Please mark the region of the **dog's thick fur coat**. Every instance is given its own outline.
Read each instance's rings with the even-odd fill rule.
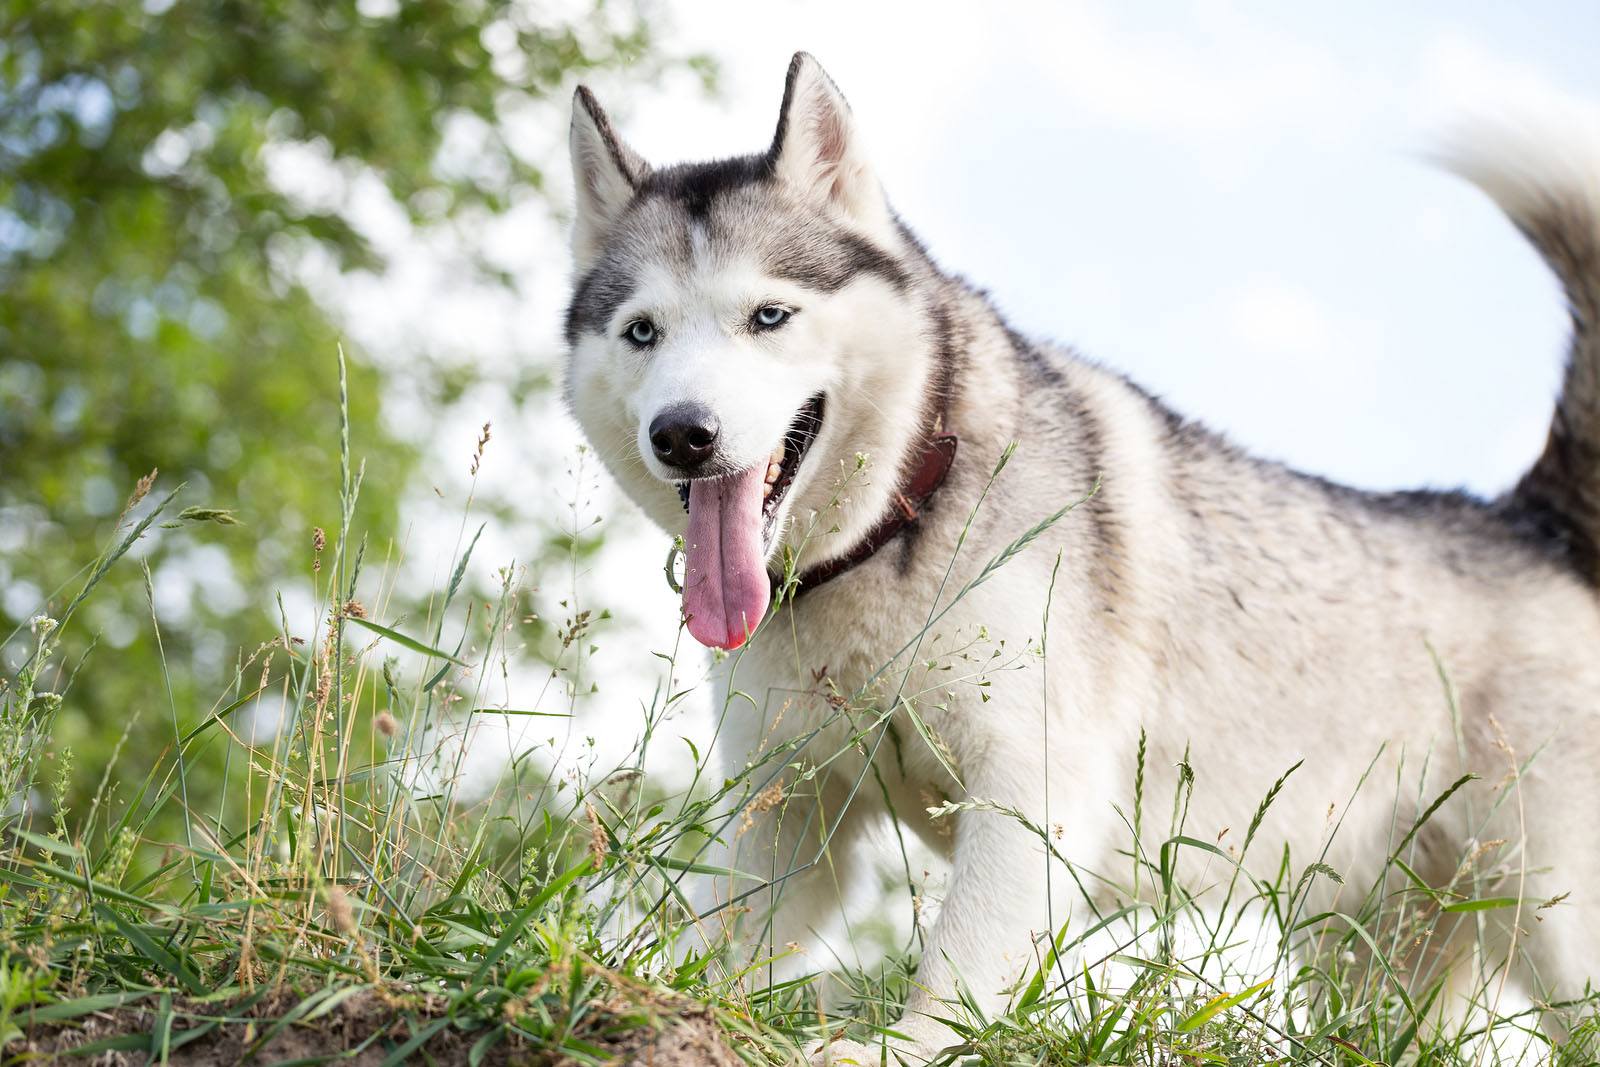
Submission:
[[[759,752],[815,732],[791,764],[828,764],[784,805],[757,810],[712,863],[771,878],[810,858],[825,826],[833,856],[745,903],[782,899],[767,931],[770,944],[806,943],[836,897],[831,882],[887,802],[953,865],[947,896],[929,935],[902,1031],[905,1051],[926,1055],[951,1039],[934,1017],[959,981],[981,998],[995,998],[1035,957],[1035,940],[1075,905],[1047,898],[1044,843],[1019,821],[988,809],[955,812],[948,835],[924,814],[937,799],[992,801],[1060,834],[1056,847],[1085,871],[1117,878],[1137,745],[1149,733],[1147,796],[1170,796],[1180,762],[1199,772],[1187,823],[1198,837],[1244,826],[1276,778],[1304,759],[1271,808],[1252,857],[1275,867],[1284,842],[1301,863],[1321,854],[1331,822],[1341,823],[1327,861],[1355,886],[1375,879],[1393,836],[1396,773],[1429,767],[1418,806],[1465,771],[1481,775],[1434,814],[1420,838],[1420,877],[1446,884],[1472,835],[1501,837],[1529,901],[1572,893],[1518,936],[1531,981],[1544,991],[1577,992],[1600,963],[1600,849],[1590,831],[1600,800],[1600,180],[1593,130],[1498,137],[1453,158],[1536,244],[1566,287],[1576,332],[1546,451],[1511,493],[1489,503],[1461,494],[1355,492],[1247,455],[1104,368],[1014,333],[979,291],[938,267],[889,207],[869,168],[847,105],[815,61],[801,54],[791,67],[774,145],[760,155],[654,170],[622,143],[587,90],[578,92],[571,135],[578,194],[575,291],[567,319],[569,405],[625,490],[669,533],[685,531],[676,470],[652,453],[650,424],[663,410],[690,402],[715,414],[717,459],[692,478],[719,478],[764,462],[811,396],[827,398],[823,421],[777,510],[768,566],[797,549],[803,565],[846,554],[894,504],[891,496],[938,422],[960,437],[961,459],[913,528],[846,575],[782,604],[750,644],[721,662],[721,696],[734,694],[717,747],[732,776]],[[1006,544],[1098,483],[1098,490],[915,636]],[[837,713],[838,692],[891,714],[899,742],[886,745],[870,713]],[[1048,611],[1048,671],[1009,669],[1040,642]],[[790,314],[780,330],[751,330],[751,310],[778,306]],[[873,751],[884,787],[855,788]],[[1486,827],[1476,821],[1505,789],[1517,794]],[[996,460],[1012,441],[1017,449],[978,507]],[[908,724],[914,710],[938,744],[924,743]]]

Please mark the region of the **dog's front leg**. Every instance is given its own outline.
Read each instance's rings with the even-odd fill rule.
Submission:
[[[953,869],[947,895],[928,938],[904,1016],[891,1028],[906,1038],[888,1040],[888,1064],[921,1064],[960,1039],[937,1018],[961,1014],[956,1002],[958,982],[987,1014],[1004,1005],[1007,989],[1038,961],[1034,943],[1065,922],[1073,903],[1071,874],[1049,855],[1041,833],[1053,834],[1054,823],[1044,803],[1039,748],[1030,753],[1016,752],[968,775],[967,790],[970,804],[940,817],[956,819]],[[836,1041],[813,1052],[813,1063],[877,1065],[883,1057],[883,1048]],[[1093,831],[1074,822],[1062,834],[1087,856],[1099,842],[1090,839]],[[1029,824],[999,808],[1021,813]],[[1057,864],[1047,878],[1046,863]]]
[[[730,947],[734,969],[771,957],[794,957],[778,965],[781,973],[799,973],[815,968],[816,933],[842,908],[838,887],[849,879],[849,864],[865,826],[882,810],[871,796],[851,795],[848,784],[825,772],[785,790],[777,777],[762,791],[746,796],[725,819],[716,840],[699,863],[726,873],[699,877],[689,898],[697,913],[696,931],[681,943],[697,951]]]
[[[1065,920],[1068,903],[1064,890],[1071,883],[1064,870],[1047,879],[1047,849],[1038,832],[1010,814],[981,807],[957,812],[955,858],[948,892],[927,943],[904,1017],[897,1029],[917,1039],[921,1051],[930,1052],[951,1042],[954,1036],[935,1018],[959,1011],[954,1004],[958,981],[987,1013],[1003,1003],[1005,991],[1034,961],[1034,940]],[[986,781],[969,780],[969,796],[981,805],[986,802],[1023,812],[1029,821],[1048,832],[1048,820],[1040,808],[1040,797],[1017,797],[1016,781]],[[1055,882],[1054,908],[1046,885]]]

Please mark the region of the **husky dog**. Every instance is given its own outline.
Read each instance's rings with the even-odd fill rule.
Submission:
[[[1490,502],[1457,493],[1352,491],[1252,457],[1074,352],[1017,335],[980,291],[939,267],[885,200],[842,94],[809,55],[791,63],[773,143],[758,155],[654,168],[625,145],[587,89],[578,89],[570,133],[577,199],[566,399],[620,485],[659,526],[684,540],[683,618],[691,636],[717,650],[726,718],[717,746],[731,776],[786,742],[788,802],[750,804],[707,863],[750,873],[720,893],[765,908],[767,944],[811,943],[855,844],[888,810],[951,859],[950,879],[892,1047],[907,1058],[927,1057],[955,1040],[940,1021],[958,985],[992,1006],[1075,906],[1045,874],[1051,850],[1098,874],[1127,869],[1124,821],[1142,729],[1148,731],[1148,796],[1169,795],[1184,759],[1202,775],[1186,823],[1198,837],[1245,825],[1277,777],[1303,758],[1271,807],[1252,856],[1275,869],[1285,842],[1300,863],[1322,855],[1331,823],[1342,824],[1326,859],[1356,886],[1373,884],[1400,829],[1462,772],[1479,774],[1429,818],[1414,845],[1417,876],[1445,886],[1474,838],[1505,837],[1525,900],[1572,895],[1517,932],[1516,950],[1536,991],[1577,994],[1600,961],[1600,851],[1591,832],[1600,804],[1600,157],[1592,132],[1553,141],[1513,134],[1455,161],[1521,228],[1565,284],[1576,333],[1544,454],[1509,493]],[[1355,786],[1395,778],[1427,765],[1414,810],[1396,813],[1393,788]],[[1088,497],[995,569],[990,561],[1056,510]],[[815,1051],[816,1060],[876,1062],[880,1052],[839,1041]],[[1044,652],[1045,670],[1005,669]],[[830,860],[808,864],[825,834]]]

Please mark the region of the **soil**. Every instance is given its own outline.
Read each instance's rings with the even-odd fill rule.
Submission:
[[[200,1036],[183,1041],[184,1036],[216,1016],[233,1015],[225,1006],[175,1003],[167,1063],[189,1067],[227,1067],[246,1062],[263,1065],[328,1061],[360,1067],[377,1067],[441,1016],[427,1005],[398,1008],[393,1001],[369,992],[352,996],[312,1020],[291,1023],[268,1035],[276,1021],[299,1004],[299,997],[287,993],[261,1001]],[[122,1036],[150,1034],[158,1018],[153,1002],[87,1014],[67,1022],[23,1025],[23,1037],[6,1046],[0,1058],[6,1064],[66,1062],[106,1067],[140,1067],[153,1061],[148,1047],[81,1053],[82,1048]],[[603,1028],[583,1035],[584,1042],[607,1050],[613,1063],[651,1067],[739,1067],[741,1063],[710,1014],[690,1011],[663,1020],[660,1025],[607,1033]],[[466,1066],[472,1048],[487,1031],[446,1025],[407,1056],[406,1063]],[[513,1038],[500,1040],[477,1061],[485,1067],[561,1067],[572,1062]]]

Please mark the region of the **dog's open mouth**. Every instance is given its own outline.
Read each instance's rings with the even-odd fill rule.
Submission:
[[[787,432],[765,462],[723,477],[699,479],[677,486],[689,516],[685,540],[684,614],[692,637],[709,646],[731,649],[740,646],[763,618],[771,595],[766,560],[776,535],[781,505],[822,425],[825,402],[820,394],[809,399],[796,414]]]
[[[823,395],[819,394],[807,401],[797,414],[788,431],[768,458],[762,489],[763,547],[770,548],[774,533],[780,503],[793,483],[805,454],[818,435],[822,422],[825,403]],[[687,513],[690,505],[690,482],[678,482],[675,487]]]
[[[818,394],[809,399],[798,412],[788,431],[770,457],[763,490],[763,539],[764,547],[771,547],[779,505],[793,482],[806,453],[818,436],[824,415],[824,397]]]

